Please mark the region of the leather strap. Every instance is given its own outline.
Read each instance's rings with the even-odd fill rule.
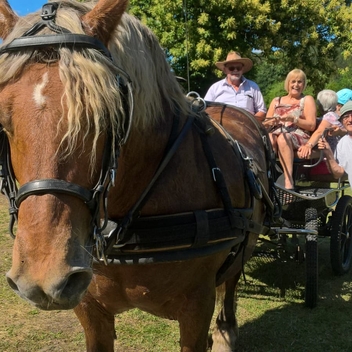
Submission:
[[[32,195],[41,195],[51,193],[58,193],[72,195],[79,198],[88,204],[92,198],[92,191],[76,184],[68,182],[63,180],[55,179],[43,179],[39,180],[35,180],[22,185],[18,191],[15,203],[17,207],[28,197]]]
[[[63,47],[73,49],[73,50],[90,48],[95,49],[102,53],[107,57],[111,59],[111,55],[108,49],[104,45],[101,41],[93,37],[81,34],[65,33],[60,34],[50,35],[37,36],[23,37],[17,38],[12,41],[7,45],[0,50],[0,54],[11,52],[15,52],[20,50],[35,49],[40,49],[50,47],[61,48]]]

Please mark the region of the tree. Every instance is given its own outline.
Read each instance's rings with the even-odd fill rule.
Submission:
[[[229,50],[237,50],[244,56],[252,58],[259,65],[263,62],[275,65],[279,62],[286,73],[294,68],[300,68],[305,71],[316,92],[324,88],[331,75],[336,73],[337,69],[335,62],[338,54],[342,53],[347,58],[352,45],[351,25],[352,13],[349,1],[337,0],[241,0],[135,0],[131,0],[130,13],[138,17],[155,32],[177,76],[190,77],[190,89],[204,94],[209,85],[223,74],[213,66],[215,62],[224,60]],[[256,74],[256,67],[246,75],[250,78]],[[283,79],[278,75],[277,79]]]

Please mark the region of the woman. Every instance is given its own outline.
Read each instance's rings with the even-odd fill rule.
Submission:
[[[323,134],[326,129],[330,129],[329,133],[327,134],[326,138],[333,152],[336,148],[336,146],[338,141],[342,135],[346,134],[346,131],[342,124],[339,120],[339,116],[336,112],[338,101],[338,96],[334,91],[330,90],[324,90],[319,92],[317,96],[317,104],[319,111],[323,113],[323,118],[315,132],[311,136],[307,143],[299,148],[297,153],[299,158],[305,158],[309,159],[311,155],[313,147],[317,144],[319,139]]]
[[[286,189],[294,190],[294,181],[292,176],[293,170],[294,151],[298,150],[300,146],[304,145],[310,139],[310,133],[316,128],[316,106],[314,98],[309,95],[305,96],[303,92],[306,87],[307,80],[304,72],[299,69],[294,69],[287,74],[284,87],[288,94],[282,97],[277,97],[273,99],[268,110],[267,119],[264,123],[265,126],[273,128],[269,134],[274,150],[278,155],[284,174],[284,185]]]

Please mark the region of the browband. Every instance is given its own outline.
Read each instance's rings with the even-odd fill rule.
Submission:
[[[84,48],[90,48],[95,49],[99,51],[107,57],[111,59],[111,55],[109,51],[101,41],[93,37],[84,34],[62,33],[64,34],[47,35],[37,36],[23,37],[17,38],[12,41],[7,45],[0,49],[0,54],[17,51],[23,49],[38,49],[52,47],[58,48],[62,47],[66,47],[71,49]]]

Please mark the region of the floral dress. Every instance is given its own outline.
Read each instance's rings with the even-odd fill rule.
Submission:
[[[310,137],[310,132],[303,130],[298,127],[292,122],[286,122],[281,124],[271,132],[274,135],[278,135],[286,132],[290,134],[294,149],[298,150],[300,146],[306,144]],[[279,117],[294,116],[301,117],[303,113],[304,103],[304,97],[301,99],[299,104],[282,104],[280,101],[282,97],[276,97],[275,100],[276,100],[274,113],[274,117]]]

